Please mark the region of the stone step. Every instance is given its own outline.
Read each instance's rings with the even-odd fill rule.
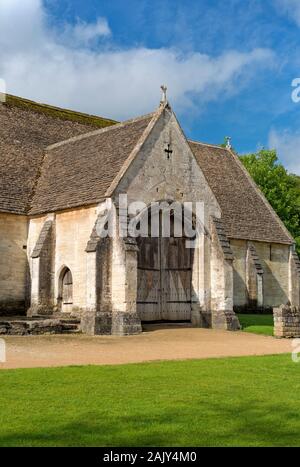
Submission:
[[[61,322],[59,323],[72,324],[80,324],[81,320],[78,318],[66,317],[64,316],[63,318],[55,316],[56,315],[52,315],[48,316],[43,316],[45,317],[38,316],[34,316],[26,319],[24,320],[29,322],[32,321],[40,320],[38,321],[51,320],[55,320]]]
[[[82,334],[82,331],[79,328],[75,329],[66,330],[61,334],[73,334],[71,335],[78,334]]]
[[[66,319],[62,320],[58,319],[35,319],[31,318],[26,320],[22,319],[10,320],[0,320],[0,335],[31,335],[54,334],[63,334],[80,333],[80,320],[76,319],[70,320]]]
[[[70,313],[53,312],[55,313],[45,314],[39,314],[31,315],[28,319],[34,318],[35,319],[73,319],[78,317],[76,316],[75,316]]]
[[[64,324],[76,324],[76,325],[80,324],[81,320],[77,318],[70,318],[68,319],[60,319],[59,321]]]

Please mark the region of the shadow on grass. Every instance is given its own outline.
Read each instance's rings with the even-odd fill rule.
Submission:
[[[49,428],[47,432],[39,433],[38,431],[26,432],[21,431],[1,437],[1,446],[150,446],[299,446],[300,416],[290,407],[256,403],[252,402],[251,406],[240,403],[226,401],[226,403],[219,402],[211,403],[206,417],[196,412],[192,415],[183,408],[165,410],[150,417],[145,417],[141,414],[134,416],[120,416],[115,418],[101,417],[96,413],[87,413],[71,423]],[[224,417],[228,420],[224,424]]]

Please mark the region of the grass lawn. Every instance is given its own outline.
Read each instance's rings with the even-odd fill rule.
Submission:
[[[300,365],[292,362],[290,355],[249,357],[171,362],[160,362],[113,366],[94,366],[0,371],[0,446],[7,446],[300,446]]]
[[[268,315],[250,314],[237,314],[243,331],[257,334],[261,334],[273,336],[273,330],[274,326],[273,319],[273,314]]]

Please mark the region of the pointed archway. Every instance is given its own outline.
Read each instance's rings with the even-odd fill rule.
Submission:
[[[192,274],[194,254],[194,249],[185,247],[188,239],[184,234],[184,225],[182,225],[182,236],[176,236],[175,225],[176,217],[174,212],[169,211],[170,217],[170,224],[169,235],[163,234],[163,212],[159,212],[159,234],[156,238],[150,235],[138,237],[137,242],[139,247],[138,262],[137,309],[142,321],[146,322],[150,321],[191,321],[192,317]],[[151,231],[151,220],[150,211],[148,211],[148,221],[149,231]],[[183,216],[181,216],[181,221],[183,224]]]
[[[60,274],[59,279],[59,295],[58,300],[60,304],[60,308],[62,312],[68,312],[72,310],[73,304],[73,279],[71,271],[68,267],[64,266]]]

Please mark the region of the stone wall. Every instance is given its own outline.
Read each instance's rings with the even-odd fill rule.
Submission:
[[[247,242],[244,240],[239,240],[231,239],[230,244],[233,254],[234,259],[233,264],[233,298],[234,308],[238,310],[243,308],[247,306],[248,302],[248,297],[246,283],[246,268],[247,246]]]
[[[63,267],[65,266],[69,268],[72,274],[73,282],[73,311],[75,312],[85,308],[87,292],[86,288],[87,284],[87,261],[86,248],[97,217],[97,207],[91,207],[58,213],[56,215],[56,243],[55,266],[55,298],[57,299],[59,295],[59,277]]]
[[[111,334],[112,324],[112,249],[113,239],[109,237],[105,237],[101,238],[97,229],[101,221],[102,215],[100,215],[97,220],[86,248],[87,260],[87,285],[86,310],[82,313],[81,320],[81,327],[82,331],[90,335],[97,334]]]
[[[59,304],[59,282],[60,274],[64,267],[68,267],[72,273],[73,283],[73,306],[71,311],[78,311],[85,309],[87,301],[87,255],[85,250],[95,223],[97,216],[97,207],[90,207],[57,213],[55,214],[55,253],[53,269],[53,289],[52,294],[54,310]],[[30,219],[29,237],[28,240],[28,255],[31,256],[36,245],[46,219],[46,216]],[[35,275],[33,269],[35,260],[31,257],[31,277]],[[51,274],[51,270],[47,271]]]
[[[240,324],[238,319],[233,310],[233,254],[221,220],[216,218],[212,218],[210,231],[211,235],[211,327],[217,329],[236,330],[240,329]]]
[[[26,303],[27,299],[27,287],[28,265],[26,252],[28,221],[27,217],[19,215],[0,213],[0,315],[15,314],[25,314]]]
[[[283,305],[280,307],[274,309],[274,336],[278,338],[300,338],[300,307],[292,307],[288,305]]]
[[[39,257],[33,257],[34,250],[36,252],[37,247],[40,243],[42,231],[46,221],[47,216],[41,216],[41,217],[29,219],[29,223],[27,245],[27,252],[29,267],[29,271],[30,271],[28,280],[30,289],[30,300],[28,305],[27,314],[28,316],[32,316],[37,314],[42,311],[40,306],[41,302],[40,285],[40,276],[41,272],[40,270],[41,262]],[[51,313],[52,310],[48,309],[47,313]],[[50,292],[50,290],[46,291],[48,295]]]
[[[288,302],[289,298],[289,245],[274,244],[270,244],[258,242],[253,242],[262,265],[264,271],[263,284],[264,295],[263,302],[264,307],[268,309],[279,306]]]
[[[27,312],[28,316],[43,314],[49,315],[53,312],[54,304],[54,272],[55,250],[55,216],[50,214],[45,221],[40,232],[40,234],[33,250],[30,255],[31,273],[31,297],[30,308]]]
[[[286,303],[290,300],[289,279],[289,272],[290,268],[289,261],[289,254],[290,246],[281,244],[272,244],[260,242],[251,242],[254,247],[263,271],[262,279],[263,301],[262,306],[258,306],[259,310],[270,311],[274,307],[279,307],[282,303]],[[230,242],[234,257],[233,267],[234,271],[234,307],[236,311],[250,311],[253,307],[250,302],[253,298],[253,280],[249,282],[249,279],[253,273],[253,268],[249,270],[247,279],[247,254],[248,248],[246,240],[239,240],[231,239]],[[247,285],[247,280],[249,285],[252,285],[252,291],[248,290]]]
[[[289,298],[290,302],[293,306],[300,307],[300,261],[298,256],[293,245],[290,249],[289,270]]]
[[[138,257],[137,259],[138,249],[136,239],[128,237],[120,238],[119,223],[120,208],[117,203],[114,210],[114,237],[112,242],[111,273],[111,296],[112,318],[112,327],[111,332],[115,335],[122,335],[137,334],[142,331],[140,318],[137,314],[137,269]]]

